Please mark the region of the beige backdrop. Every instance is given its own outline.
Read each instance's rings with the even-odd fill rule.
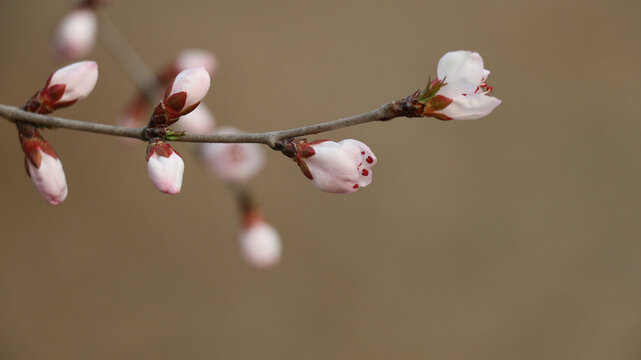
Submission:
[[[481,53],[492,74],[490,82],[503,104],[490,116],[480,121],[442,122],[430,119],[398,119],[388,123],[364,125],[328,134],[332,139],[355,137],[369,144],[379,158],[372,185],[349,196],[318,193],[290,160],[275,152],[268,153],[269,167],[250,184],[284,240],[284,260],[274,271],[258,272],[242,262],[235,238],[237,215],[233,199],[222,184],[205,173],[185,143],[177,146],[184,153],[187,166],[182,193],[174,198],[160,194],[147,179],[143,143],[124,149],[115,138],[62,130],[45,132],[64,161],[71,194],[60,208],[45,205],[26,176],[14,126],[0,119],[0,181],[3,201],[0,207],[0,359],[641,359],[641,106],[641,4],[637,1],[424,1],[404,0],[250,1],[146,0],[116,1],[106,11],[152,69],[159,69],[183,47],[198,47],[215,51],[221,63],[206,100],[221,123],[255,131],[294,127],[366,111],[422,87],[445,51],[470,48]],[[0,1],[0,104],[23,105],[57,66],[48,55],[51,30],[68,6],[68,1]],[[111,124],[136,89],[103,47],[97,47],[90,57],[100,63],[100,81],[90,98],[57,115]]]

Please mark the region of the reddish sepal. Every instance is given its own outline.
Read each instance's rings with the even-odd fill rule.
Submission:
[[[166,106],[170,108],[176,112],[181,112],[185,106],[187,97],[187,93],[183,91],[172,95],[165,100],[164,102]]]

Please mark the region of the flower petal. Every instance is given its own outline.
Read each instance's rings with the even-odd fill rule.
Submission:
[[[484,75],[484,67],[482,58],[478,53],[469,51],[460,50],[446,53],[439,61],[437,71],[439,80],[445,79],[446,85],[441,88],[437,93],[450,98],[462,94],[472,94],[480,84]]]
[[[472,120],[481,118],[489,114],[501,103],[500,99],[490,96],[482,94],[472,94],[468,95],[460,95],[453,98],[453,102],[440,112],[453,119],[458,120]]]

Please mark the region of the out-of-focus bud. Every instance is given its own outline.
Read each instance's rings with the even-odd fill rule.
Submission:
[[[80,0],[78,6],[84,6],[95,7],[103,5],[105,5],[111,2],[113,0]]]
[[[197,134],[205,134],[212,133],[215,129],[215,124],[216,124],[214,116],[205,104],[201,103],[198,107],[188,114],[181,117],[179,121],[175,124],[178,130],[182,130],[188,133]]]
[[[181,156],[168,144],[160,139],[152,139],[148,147],[146,156],[148,173],[150,179],[156,188],[161,192],[174,195],[179,193],[181,189],[184,170],[184,163]]]
[[[422,116],[429,116],[444,120],[468,120],[477,119],[489,115],[502,101],[489,95],[492,91],[492,87],[488,85],[486,81],[491,71],[485,69],[482,57],[475,52],[461,50],[447,53],[439,60],[437,71],[438,79],[432,81],[421,95],[419,101],[426,105]]]
[[[350,193],[370,184],[372,180],[372,172],[371,167],[375,165],[377,161],[376,157],[367,145],[359,141],[351,139],[346,139],[337,143],[329,140],[318,140],[310,142],[300,141],[289,143],[283,153],[294,158],[304,175],[310,179],[315,187],[322,191],[333,193]]]
[[[179,72],[189,68],[203,67],[211,76],[213,76],[218,64],[216,57],[210,51],[195,49],[185,49],[176,58],[173,63],[173,66],[177,72]]]
[[[145,113],[146,107],[146,99],[141,95],[128,105],[125,111],[116,118],[116,125],[131,128],[139,128],[144,126],[147,119],[144,117],[148,115]],[[118,141],[124,144],[130,145],[131,144],[136,144],[140,141],[137,139],[125,137],[118,137]]]
[[[262,147],[258,144],[248,143],[207,143],[200,146],[200,157],[206,167],[215,175],[227,182],[237,183],[246,181],[262,170],[265,164],[265,158]],[[222,127],[215,133],[220,134],[233,134],[241,133],[240,131],[231,127]]]
[[[182,116],[187,114],[195,109],[208,92],[210,85],[210,77],[208,72],[202,67],[192,68],[184,70],[177,75],[172,83],[167,90],[163,102],[166,111],[171,118]]]
[[[19,137],[25,156],[25,166],[28,174],[39,192],[45,201],[52,205],[59,205],[67,198],[68,190],[65,176],[61,162],[53,149],[50,145],[39,133],[34,126],[18,123]]]
[[[251,209],[244,213],[244,223],[242,228],[239,233],[239,241],[242,253],[247,262],[256,268],[263,269],[269,268],[277,264],[281,257],[282,248],[280,236],[273,226],[266,222],[262,215],[255,210]]]
[[[53,43],[53,49],[56,57],[62,60],[70,60],[82,58],[89,54],[94,47],[97,28],[97,20],[94,11],[86,7],[80,7],[71,11],[63,18],[55,32]]]
[[[144,126],[145,122],[145,107],[146,103],[144,97],[139,97],[129,104],[126,109],[116,120],[116,124],[119,126],[130,127],[135,128]]]
[[[92,61],[82,61],[63,67],[52,74],[49,78],[44,88],[41,90],[29,100],[26,106],[27,111],[45,114],[50,113],[57,109],[72,105],[77,101],[83,99],[89,95],[94,88],[96,84],[98,76],[98,68],[96,63]]]

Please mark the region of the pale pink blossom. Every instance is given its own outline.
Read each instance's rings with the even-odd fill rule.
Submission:
[[[56,56],[61,59],[78,59],[84,57],[91,52],[94,47],[97,29],[97,20],[94,11],[88,8],[81,7],[73,10],[64,17],[56,29],[53,44],[53,48]]]
[[[200,150],[201,159],[206,167],[215,175],[227,182],[242,182],[246,181],[262,170],[265,164],[265,156],[261,145],[252,143],[208,143],[201,145]],[[222,127],[215,133],[220,134],[232,134],[241,133],[239,130],[229,127]]]
[[[304,142],[297,145],[297,154],[296,161],[305,175],[310,179],[315,187],[322,191],[333,193],[351,193],[370,184],[372,180],[372,168],[378,160],[368,146],[361,142],[353,139],[347,139],[339,142],[324,140],[309,142]]]
[[[203,134],[212,133],[215,129],[215,124],[216,124],[214,116],[209,109],[203,102],[191,112],[183,116],[181,116],[179,121],[175,123],[177,129],[185,131],[192,134]]]
[[[25,161],[29,175],[31,179],[45,201],[52,205],[59,205],[67,198],[68,191],[65,174],[63,170],[61,161],[57,158],[37,148],[35,158],[39,160],[39,164],[34,164],[28,156]]]
[[[149,145],[147,156],[147,167],[149,178],[157,189],[164,193],[174,195],[180,192],[182,184],[184,169],[184,163],[181,156],[167,143],[160,141],[155,141]]]
[[[209,51],[197,49],[185,49],[175,59],[173,64],[177,72],[179,72],[189,68],[203,67],[212,77],[218,65],[216,57]]]
[[[82,61],[64,67],[58,70],[51,75],[47,83],[43,92],[50,93],[56,89],[63,89],[62,97],[53,100],[58,103],[73,102],[86,98],[93,90],[96,84],[98,76],[98,67],[96,63],[92,61]]]
[[[184,70],[177,75],[172,83],[169,87],[164,100],[165,105],[170,107],[173,111],[184,115],[193,110],[206,95],[210,86],[210,74],[202,67],[192,68]]]
[[[253,266],[260,269],[265,269],[273,266],[277,264],[281,257],[282,248],[280,236],[273,226],[261,219],[256,219],[243,227],[239,234],[239,241],[242,253],[247,262]]]
[[[444,81],[444,85],[440,88],[436,94],[448,98],[453,101],[439,112],[448,118],[459,120],[467,120],[478,119],[487,115],[500,104],[501,100],[489,95],[493,89],[486,84],[490,71],[485,69],[482,57],[475,52],[461,50],[446,53],[439,61],[437,71],[439,80]]]

